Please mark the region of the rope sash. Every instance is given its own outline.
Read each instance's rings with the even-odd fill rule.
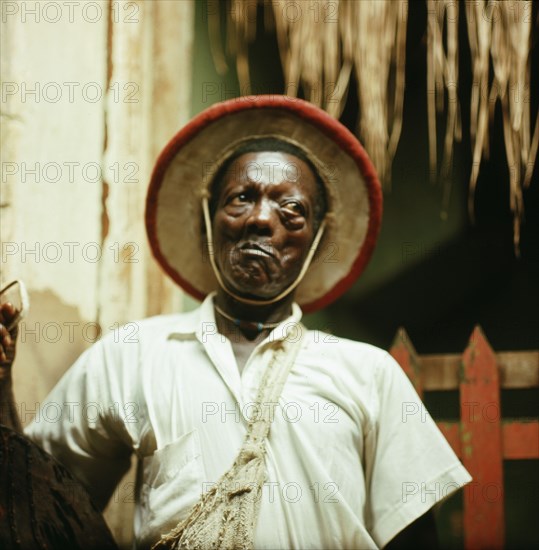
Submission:
[[[265,465],[265,444],[274,415],[274,410],[280,396],[288,374],[294,363],[306,332],[305,327],[299,323],[295,325],[298,331],[297,339],[291,339],[289,329],[285,339],[280,341],[265,371],[260,384],[255,402],[256,418],[249,423],[245,440],[232,466],[209,491],[201,495],[200,499],[192,508],[187,517],[154,545],[151,550],[203,550],[212,549],[235,550],[250,550],[254,548],[254,535],[259,512],[263,485],[267,477]]]

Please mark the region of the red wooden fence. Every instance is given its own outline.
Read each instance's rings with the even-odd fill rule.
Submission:
[[[500,389],[539,388],[539,351],[509,352],[494,353],[480,327],[476,327],[472,333],[467,347],[462,355],[418,355],[403,328],[399,329],[390,351],[412,382],[420,396],[427,390],[460,390],[460,422],[437,422],[438,426],[464,465],[473,477],[473,481],[464,488],[464,542],[467,549],[495,549],[504,547],[505,539],[503,484],[503,460],[514,459],[539,459],[539,420],[503,420],[501,412]]]

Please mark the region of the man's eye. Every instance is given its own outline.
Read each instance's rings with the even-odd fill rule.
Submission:
[[[244,203],[248,200],[248,197],[246,193],[240,193],[230,198],[229,204],[236,205],[240,205]]]
[[[305,210],[303,206],[298,202],[294,201],[286,202],[283,206],[284,209],[290,211],[296,215],[299,215],[304,216],[305,214]]]

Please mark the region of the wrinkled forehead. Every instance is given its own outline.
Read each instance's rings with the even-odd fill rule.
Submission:
[[[227,180],[246,181],[254,183],[274,183],[305,184],[314,183],[316,177],[313,171],[305,161],[293,154],[285,152],[265,150],[263,151],[242,153],[229,164],[223,176]]]
[[[205,177],[206,182],[224,166],[229,165],[232,161],[246,153],[277,153],[287,154],[305,161],[312,168],[316,167],[317,174],[321,175],[321,168],[323,171],[323,161],[321,164],[319,159],[300,143],[286,136],[272,134],[253,135],[250,135],[233,141],[223,145],[219,154],[213,158],[211,163],[208,163],[210,169],[206,170]]]

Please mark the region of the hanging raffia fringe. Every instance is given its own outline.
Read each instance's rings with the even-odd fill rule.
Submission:
[[[437,149],[436,116],[437,112],[447,111],[446,127],[443,152],[442,168],[440,175],[444,185],[442,208],[442,217],[446,218],[450,192],[450,172],[452,164],[454,140],[461,141],[460,109],[457,91],[458,87],[458,21],[459,13],[458,4],[452,0],[427,0],[428,19],[427,24],[427,95],[430,179],[435,182],[438,178],[437,169]],[[444,42],[443,31],[445,25],[446,31],[446,39]],[[445,106],[445,94],[447,94],[447,110]]]
[[[466,10],[468,31],[473,63],[473,85],[471,107],[471,132],[473,151],[473,161],[469,191],[469,213],[473,220],[474,196],[482,155],[488,156],[488,123],[492,121],[496,100],[500,100],[502,109],[504,138],[510,181],[510,207],[513,214],[514,253],[519,257],[520,227],[524,216],[522,189],[529,186],[537,153],[537,143],[539,139],[538,124],[536,120],[533,140],[530,144],[530,103],[529,99],[530,79],[531,18],[532,8],[531,1],[503,2],[482,0],[466,3]],[[489,87],[489,52],[491,56],[494,75],[493,80]]]
[[[296,96],[300,87],[307,99],[337,117],[343,112],[352,73],[358,81],[359,101],[359,134],[386,188],[390,182],[391,166],[401,132],[404,89],[405,51],[408,0],[257,0],[230,0],[226,3],[227,23],[227,50],[235,59],[242,95],[251,91],[248,63],[248,45],[255,39],[258,5],[264,5],[264,25],[266,30],[275,30],[285,78],[285,94]],[[530,104],[529,100],[531,31],[532,0],[499,1],[495,0],[468,0],[464,2],[473,69],[470,130],[473,150],[473,162],[470,179],[469,211],[473,220],[474,195],[482,156],[488,156],[488,132],[497,99],[501,101],[505,145],[510,174],[510,205],[514,218],[514,251],[519,254],[520,226],[523,219],[522,189],[530,184],[539,143],[539,113],[533,137],[530,142]],[[460,106],[458,96],[458,33],[459,3],[454,0],[427,0],[427,101],[429,140],[429,161],[431,180],[443,181],[442,217],[446,215],[449,199],[454,142],[461,139]],[[226,64],[220,45],[219,23],[220,14],[213,0],[207,0],[213,7],[209,12],[211,46],[218,71],[225,72]],[[442,162],[439,175],[437,165],[436,115],[444,110],[446,115]],[[495,77],[489,81],[490,58]]]
[[[285,94],[296,97],[300,86],[306,99],[338,118],[345,106],[350,78],[353,71],[358,81],[360,108],[359,133],[382,181],[388,186],[390,180],[391,166],[401,132],[404,90],[405,49],[408,0],[387,1],[310,0],[304,3],[293,0],[259,0],[259,4],[265,5],[264,24],[267,31],[275,28],[285,79]],[[227,52],[235,57],[241,93],[245,95],[251,91],[248,63],[248,45],[255,39],[257,3],[252,0],[229,0],[226,8],[227,18]],[[220,48],[219,11],[214,5],[209,13],[211,47],[217,69],[222,72],[227,68]],[[273,20],[266,16],[271,9],[273,13]]]
[[[476,3],[466,3],[466,16],[473,71],[473,85],[471,97],[470,118],[470,131],[473,154],[472,170],[470,176],[469,201],[468,207],[470,218],[474,217],[473,199],[482,155],[488,156],[489,152],[488,143],[489,101],[489,71],[490,63],[491,27],[490,20],[482,15],[486,6],[485,0],[481,0]]]
[[[349,10],[348,24],[343,26],[343,37],[356,37],[357,42],[352,54],[358,85],[360,105],[359,133],[372,159],[383,182],[390,182],[391,166],[402,125],[402,110],[403,106],[407,2],[389,2],[370,1],[366,2],[347,2],[345,12]],[[395,81],[393,95],[389,90],[389,81]]]

